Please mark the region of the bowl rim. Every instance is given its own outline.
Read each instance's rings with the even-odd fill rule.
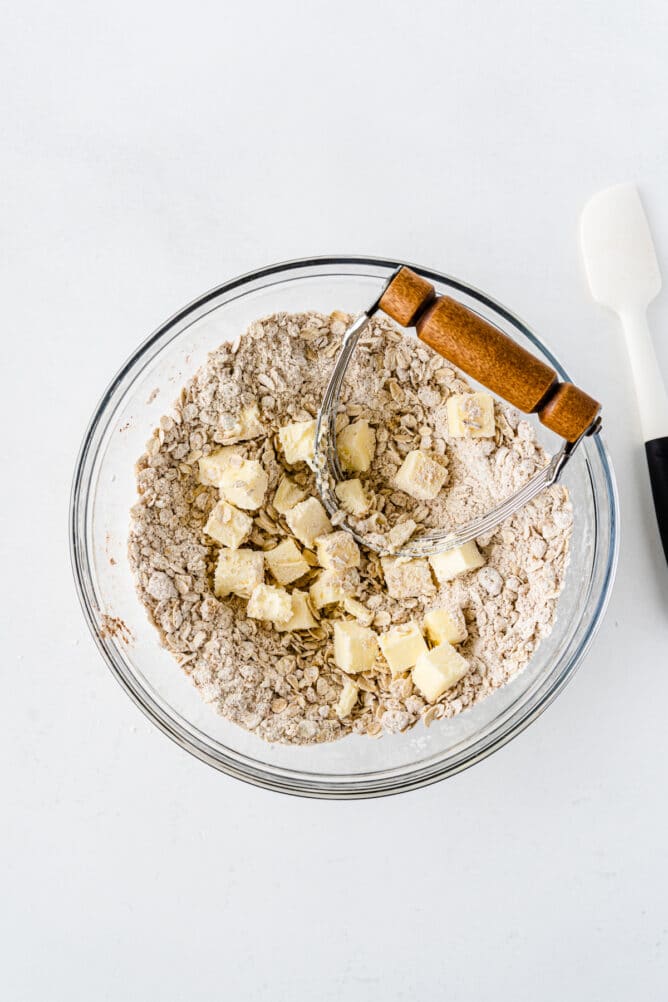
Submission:
[[[431,763],[406,775],[403,769],[368,774],[363,785],[352,785],[344,778],[323,783],[321,777],[263,763],[261,768],[214,755],[192,730],[187,729],[155,699],[107,645],[99,627],[96,607],[87,582],[87,557],[85,541],[80,538],[79,525],[85,524],[90,492],[84,492],[86,464],[97,433],[108,424],[107,408],[118,388],[130,371],[184,319],[224,294],[265,278],[329,266],[369,267],[393,270],[403,263],[431,282],[443,283],[491,309],[518,329],[550,362],[563,380],[569,381],[568,373],[552,352],[519,317],[484,292],[456,278],[416,264],[378,257],[349,255],[323,255],[280,262],[242,274],[205,292],[171,315],[137,346],[113,377],[98,402],[89,421],[76,460],[71,489],[68,521],[70,558],[79,603],[92,636],[111,673],[134,702],[154,725],[183,749],[219,771],[257,787],[292,795],[328,799],[362,799],[391,795],[418,789],[462,772],[506,745],[542,714],[572,678],[587,653],[600,626],[611,595],[619,551],[619,503],[612,463],[599,433],[590,440],[598,455],[603,473],[609,521],[608,551],[597,601],[585,635],[558,676],[534,704],[509,722],[507,708],[500,723],[446,766]],[[258,761],[235,752],[235,758]],[[356,784],[366,776],[356,774]]]

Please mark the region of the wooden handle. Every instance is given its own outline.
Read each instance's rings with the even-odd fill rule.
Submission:
[[[403,326],[415,325],[419,338],[470,376],[525,413],[537,412],[542,423],[570,442],[575,441],[591,424],[600,409],[599,403],[571,383],[560,383],[556,372],[502,332],[450,297],[436,297],[434,287],[427,281],[406,268],[402,268],[389,285],[379,302],[380,308]]]
[[[465,372],[524,412],[534,412],[557,381],[556,371],[536,358],[506,335],[451,298],[442,296],[417,321],[418,337]]]
[[[538,412],[539,419],[545,426],[570,442],[575,442],[591,425],[601,409],[601,404],[572,383],[562,382],[557,385],[554,391]]]
[[[436,297],[433,285],[407,268],[403,266],[388,286],[382,296],[379,303],[380,308],[402,326],[406,327],[413,326],[416,322],[417,318]]]

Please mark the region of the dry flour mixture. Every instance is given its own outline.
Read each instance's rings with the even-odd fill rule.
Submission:
[[[322,392],[349,318],[344,314],[279,314],[257,322],[234,344],[223,343],[182,391],[172,413],[162,418],[137,465],[138,503],[133,507],[129,554],[140,597],[164,644],[207,700],[224,716],[269,741],[306,744],[337,739],[351,732],[373,736],[454,715],[482,699],[522,669],[552,625],[567,562],[573,515],[565,487],[551,487],[489,537],[447,555],[404,563],[363,550],[329,521],[317,498],[308,458]],[[472,391],[468,383],[442,358],[380,317],[373,319],[355,355],[342,396],[338,449],[350,476],[339,498],[363,532],[390,534],[398,547],[422,527],[458,525],[484,512],[520,486],[547,461],[530,425],[508,408]]]

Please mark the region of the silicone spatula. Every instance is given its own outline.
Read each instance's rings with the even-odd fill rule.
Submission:
[[[661,289],[661,277],[649,225],[636,187],[631,184],[622,184],[601,191],[586,204],[581,217],[581,239],[586,271],[593,298],[618,314],[625,338],[636,395],[658,525],[665,555],[668,561],[668,398],[653,346],[647,322],[647,307]]]

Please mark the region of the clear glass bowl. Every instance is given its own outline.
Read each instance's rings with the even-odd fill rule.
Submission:
[[[219,716],[199,695],[167,651],[162,649],[135,592],[126,554],[130,507],[136,499],[134,464],[162,413],[168,412],[180,389],[219,342],[237,337],[253,319],[278,311],[333,310],[359,311],[374,301],[396,263],[377,259],[337,257],[295,261],[267,268],[223,284],[174,315],[139,347],[110,383],[89,425],[77,462],[71,498],[71,552],[76,583],[85,617],[104,659],[123,687],[153,722],[184,749],[231,776],[278,791],[328,798],[357,798],[397,793],[435,782],[474,764],[510,740],[538,716],[563,688],[583,658],[602,619],[612,585],[617,555],[617,499],[610,461],[599,435],[584,442],[563,475],[576,511],[570,563],[554,629],[523,672],[478,705],[453,718],[374,740],[354,735],[330,744],[301,747],[270,745]],[[545,345],[511,313],[476,290],[443,275],[417,268],[442,293],[449,293],[539,355],[567,379],[565,371]],[[557,441],[538,425],[541,440],[552,451]]]

